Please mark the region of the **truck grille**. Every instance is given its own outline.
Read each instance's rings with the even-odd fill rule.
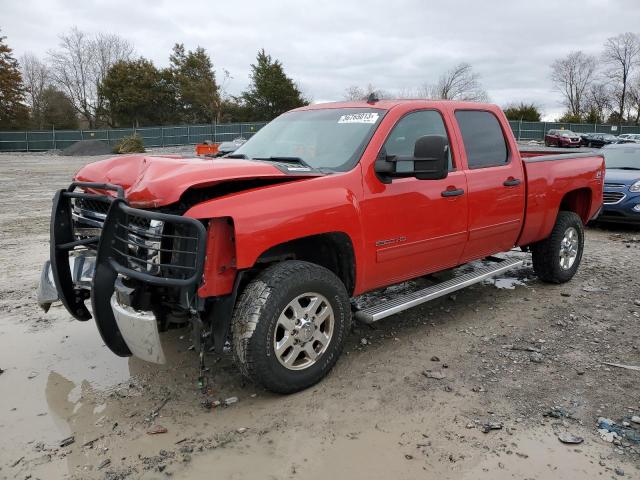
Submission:
[[[625,195],[624,193],[620,192],[609,192],[605,191],[603,194],[603,203],[611,205],[612,204],[616,204],[620,202],[624,199]]]
[[[72,198],[72,216],[75,239],[81,239],[93,237],[99,237],[110,205],[110,201],[88,198]]]
[[[191,219],[189,223],[178,217],[179,220],[168,220],[168,216],[162,220],[152,218],[154,214],[122,206],[123,214],[118,216],[114,232],[114,242],[112,249],[115,254],[114,259],[117,263],[129,270],[156,277],[177,280],[186,280],[194,277],[199,272],[203,248],[201,229],[196,227]]]

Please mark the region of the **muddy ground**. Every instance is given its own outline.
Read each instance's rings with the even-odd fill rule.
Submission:
[[[640,231],[621,227],[589,228],[582,267],[572,282],[560,286],[538,283],[529,267],[380,322],[373,328],[357,324],[339,364],[325,380],[308,390],[288,397],[271,394],[244,382],[228,356],[209,355],[209,390],[203,394],[197,387],[197,359],[184,332],[174,331],[165,341],[169,364],[160,367],[131,358],[117,358],[103,345],[93,322],[76,322],[59,306],[45,314],[36,306],[35,289],[43,262],[48,256],[48,229],[50,202],[54,189],[65,187],[74,171],[93,158],[62,157],[46,154],[4,154],[0,156],[0,474],[0,479],[133,479],[137,478],[244,479],[512,479],[640,478],[640,445],[627,438],[602,438],[596,424],[600,416],[622,424],[640,413],[640,372],[603,365],[603,361],[640,366]],[[580,445],[566,445],[557,439],[563,432],[584,438]],[[631,422],[627,436],[640,433],[640,426]],[[225,407],[215,403],[233,397],[239,401]],[[162,426],[167,433],[148,434]]]

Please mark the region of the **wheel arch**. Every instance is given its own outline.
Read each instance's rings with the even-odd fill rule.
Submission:
[[[591,208],[592,199],[593,193],[589,187],[583,187],[565,193],[560,203],[558,214],[562,211],[570,211],[576,213],[581,219],[584,225],[589,221],[589,215]]]
[[[259,255],[254,266],[260,270],[276,262],[293,259],[305,261],[322,266],[333,272],[343,283],[349,295],[352,295],[355,288],[356,276],[356,262],[353,241],[347,233],[338,231],[307,236],[289,240],[270,247]]]

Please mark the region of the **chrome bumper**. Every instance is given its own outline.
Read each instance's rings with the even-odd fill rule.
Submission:
[[[165,356],[161,345],[156,317],[152,312],[138,311],[126,305],[119,303],[114,293],[111,299],[111,306],[116,323],[125,342],[132,354],[143,360],[161,364],[165,363]],[[74,287],[91,290],[95,266],[95,254],[91,252],[84,252],[68,256]],[[52,304],[60,300],[51,269],[50,261],[46,261],[42,270],[37,292],[38,303],[46,313]]]
[[[90,290],[95,268],[95,253],[91,252],[84,252],[79,254],[73,254],[69,256],[69,262],[72,280],[74,285],[79,288]],[[60,300],[58,292],[53,275],[50,262],[48,259],[43,266],[37,291],[37,300],[39,305],[46,313],[50,308],[51,304]]]
[[[120,304],[115,293],[111,299],[111,306],[116,322],[124,340],[133,355],[143,360],[154,363],[164,364],[166,360],[161,344],[159,335],[157,319],[152,312],[136,310],[126,305]]]

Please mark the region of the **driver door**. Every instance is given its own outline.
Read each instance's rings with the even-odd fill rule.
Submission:
[[[466,178],[462,167],[449,148],[450,161],[448,177],[440,180],[419,180],[414,177],[395,178],[388,184],[382,183],[373,170],[373,166],[365,173],[364,200],[361,205],[365,240],[367,244],[366,252],[370,257],[367,263],[367,290],[399,282],[458,265],[467,240],[468,231],[467,192]],[[441,112],[434,110],[418,110],[406,114],[398,121],[385,141],[383,148],[386,155],[412,156],[416,140],[425,135],[443,135],[449,138]]]

